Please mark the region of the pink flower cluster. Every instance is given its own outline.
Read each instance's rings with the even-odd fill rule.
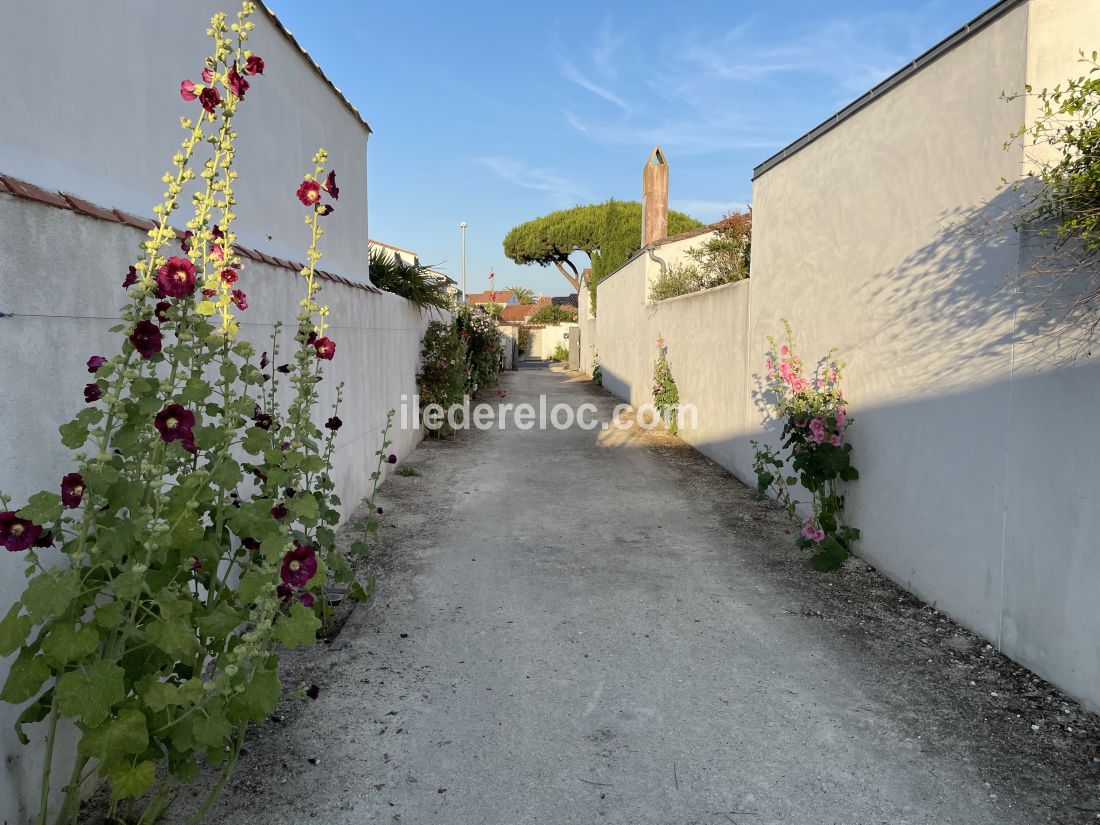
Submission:
[[[817,544],[821,543],[825,537],[825,533],[815,522],[814,517],[808,516],[803,519],[803,525],[801,533],[804,538]]]

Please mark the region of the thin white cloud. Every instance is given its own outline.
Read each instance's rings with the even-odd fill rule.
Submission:
[[[564,58],[559,58],[563,77],[591,93],[620,108],[625,112],[629,112],[631,108],[624,99],[612,91],[596,83],[580,71],[575,65]]]
[[[548,193],[556,202],[564,204],[576,203],[587,198],[584,188],[550,170],[534,167],[518,159],[502,156],[474,158],[473,162],[489,170],[504,180],[522,188]]]

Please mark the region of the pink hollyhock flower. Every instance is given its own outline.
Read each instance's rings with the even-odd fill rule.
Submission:
[[[210,250],[212,259],[220,262],[223,261],[225,256],[223,247],[219,244],[212,244]]]
[[[327,176],[323,187],[328,194],[336,201],[339,197],[339,188],[337,187],[335,174],[334,170],[330,170]]]
[[[840,447],[841,443],[841,439],[838,434],[834,434],[834,435],[830,437],[830,443],[834,446]]]
[[[845,408],[839,407],[836,414],[836,424],[839,432],[843,434],[846,424],[846,415]]]
[[[157,270],[156,283],[167,297],[177,298],[189,296],[194,291],[195,283],[195,266],[189,259],[176,256],[171,256],[166,263]]]
[[[16,512],[9,511],[0,513],[0,545],[10,552],[20,552],[26,550],[36,543],[42,533],[43,528],[29,520],[20,518]]]
[[[75,509],[80,505],[85,488],[85,483],[84,479],[80,473],[73,472],[63,476],[61,487],[61,499],[64,506],[71,509]]]
[[[214,74],[211,68],[207,67],[202,70],[201,75],[202,79],[205,84],[211,84],[214,78]]]
[[[317,358],[324,360],[333,360],[335,349],[335,343],[326,337],[316,339],[313,343]]]
[[[193,430],[195,423],[195,416],[191,411],[178,404],[170,404],[157,414],[154,420],[154,425],[160,434],[163,441],[167,443],[178,441],[185,450],[191,453],[196,452]]]
[[[317,572],[318,564],[314,549],[310,546],[296,543],[293,549],[285,553],[280,572],[280,577],[283,583],[292,587],[304,587]]]
[[[87,403],[92,403],[98,400],[102,397],[102,389],[98,383],[90,383],[85,386],[83,393],[86,404]]]
[[[107,358],[97,355],[89,358],[87,362],[87,371],[94,374],[107,363]]]
[[[138,322],[129,338],[136,351],[146,360],[161,351],[162,341],[162,335],[160,329],[150,321],[144,320]]]
[[[790,351],[788,346],[787,345],[783,345],[780,349],[780,354],[784,356],[788,355]]]
[[[252,75],[262,74],[264,70],[265,66],[263,59],[256,55],[251,55],[246,58],[245,69],[244,68],[245,74]]]
[[[247,310],[248,308],[247,296],[242,290],[233,290],[231,294],[231,300],[236,305],[239,310]]]
[[[809,428],[811,433],[810,440],[816,444],[822,444],[825,439],[825,429],[823,421],[819,418],[814,418],[810,423]]]
[[[220,95],[216,88],[209,86],[202,90],[199,95],[199,99],[202,106],[206,111],[213,113],[218,105],[222,103]]]
[[[795,378],[790,381],[790,389],[796,394],[803,392],[806,387],[806,382],[801,379]]]
[[[198,96],[195,91],[195,85],[191,80],[185,79],[180,83],[180,93],[183,100],[188,101],[194,101]]]
[[[317,203],[320,198],[320,185],[317,181],[311,180],[304,180],[299,187],[296,194],[301,203],[307,206],[311,206]]]
[[[773,369],[774,365],[773,361],[771,358],[767,358],[765,362],[766,369],[771,370]]]
[[[816,526],[812,517],[806,517],[803,521],[803,525],[801,533],[803,537],[815,543],[820,543],[825,538],[825,534],[823,530]]]
[[[249,82],[238,72],[237,64],[235,62],[228,72],[228,85],[232,93],[238,98],[242,100],[250,86]]]
[[[137,282],[137,271],[135,266],[130,266],[127,274],[124,280],[123,285],[124,288],[128,288]]]

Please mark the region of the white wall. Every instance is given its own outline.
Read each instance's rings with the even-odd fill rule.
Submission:
[[[1098,498],[1100,445],[1091,435],[1100,399],[1100,369],[1089,363],[1072,366],[1056,361],[1055,342],[1036,342],[1037,325],[1024,312],[1031,297],[1004,288],[1021,270],[1021,246],[1013,232],[997,231],[999,217],[1018,204],[1017,194],[999,189],[1000,179],[1017,180],[1027,167],[1022,147],[1001,148],[1008,135],[1035,112],[1030,101],[1003,102],[1000,92],[1052,85],[1081,73],[1076,53],[1100,27],[1100,4],[1036,0],[1019,6],[755,179],[752,281],[646,307],[643,289],[656,264],[639,257],[599,285],[597,325],[605,387],[635,404],[650,399],[656,333],[664,336],[682,401],[698,403],[703,430],[684,437],[752,485],[750,438],[775,442],[759,398],[768,335],[782,335],[781,318],[790,319],[802,358],[811,363],[835,345],[850,365],[845,384],[855,422],[850,434],[861,479],[848,488],[848,513],[864,534],[857,551],[886,574],[995,643],[1004,651],[1095,708],[1100,707],[1100,618],[1093,607],[1100,571]]]
[[[532,341],[530,357],[540,359],[548,359],[553,353],[559,344],[563,346],[568,350],[568,337],[570,328],[575,325],[572,323],[564,323],[548,326],[531,328]]]
[[[99,204],[146,216],[162,195],[161,179],[184,134],[179,125],[180,116],[197,116],[200,104],[181,100],[178,84],[186,77],[200,83],[199,73],[212,41],[204,35],[212,13],[225,9],[235,16],[239,3],[220,0],[97,0],[94,4],[64,0],[37,0],[32,3],[5,3],[0,11],[0,58],[6,74],[20,80],[0,86],[0,171],[46,188],[65,190]],[[367,129],[318,74],[306,57],[285,38],[261,7],[247,45],[267,62],[264,75],[255,77],[235,119],[238,135],[238,241],[281,258],[299,259],[303,253],[301,209],[276,209],[276,204],[294,205],[296,188],[318,148],[327,148],[342,191],[334,213],[328,219],[325,268],[347,273],[367,273]]]

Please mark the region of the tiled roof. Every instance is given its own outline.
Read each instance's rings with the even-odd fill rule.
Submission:
[[[53,207],[72,211],[78,214],[105,221],[124,224],[147,232],[156,225],[152,220],[135,216],[121,210],[107,208],[67,193],[50,191],[13,177],[0,173],[0,192]],[[236,243],[233,248],[243,257],[298,273],[304,268],[304,264],[274,257]],[[316,274],[323,279],[377,294],[383,294],[379,289],[324,270],[317,270]],[[178,229],[173,229],[178,238],[182,238],[184,233]]]
[[[578,295],[575,293],[567,296],[553,297],[551,300],[554,306],[569,307],[575,309],[579,309],[579,300]]]
[[[500,318],[503,322],[520,323],[526,323],[533,314],[538,310],[551,303],[551,299],[547,297],[542,297],[532,304],[506,306],[502,312]]]
[[[513,294],[512,290],[499,290],[470,294],[468,297],[468,303],[472,304],[483,303],[496,303],[505,304],[509,301]]]

